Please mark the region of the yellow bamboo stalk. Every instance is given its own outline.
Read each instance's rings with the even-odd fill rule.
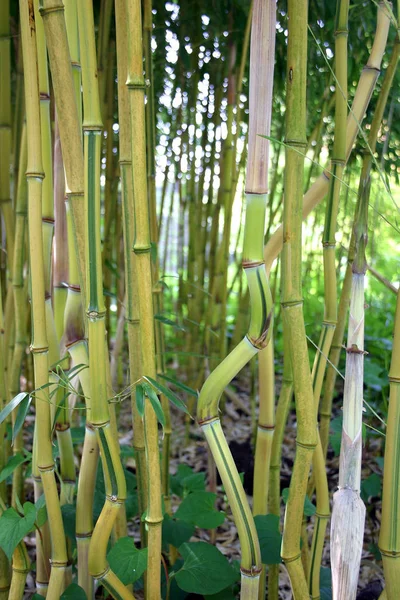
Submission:
[[[48,390],[47,386],[48,382],[48,347],[46,327],[45,294],[45,279],[41,220],[42,216],[42,182],[44,176],[42,162],[38,76],[35,17],[33,0],[20,0],[20,10],[25,86],[28,147],[27,177],[28,187],[28,207],[29,241],[31,272],[31,297],[33,328],[31,348],[34,360],[36,411],[36,422],[34,440],[34,460],[40,473],[45,496],[52,544],[51,561],[51,571],[48,592],[49,597],[59,597],[64,587],[64,579],[67,562],[66,544],[54,470],[54,463],[52,453],[50,408]]]

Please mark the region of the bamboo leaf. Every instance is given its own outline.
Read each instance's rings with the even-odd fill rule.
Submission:
[[[144,416],[144,390],[143,386],[140,383],[136,385],[135,396],[137,409],[140,416],[142,419]]]
[[[26,457],[21,453],[17,453],[8,460],[7,464],[0,473],[0,482],[5,481],[13,472],[17,467],[26,462],[30,461],[31,457]]]
[[[24,399],[28,394],[24,392],[21,392],[14,397],[3,409],[0,413],[0,424],[3,423],[8,416]]]
[[[204,542],[195,542],[191,543],[185,543],[179,547],[179,551],[184,559],[184,563],[182,567],[174,576],[179,587],[186,592],[204,595],[216,594],[235,582],[237,579],[237,574],[224,555],[215,547]]]
[[[160,374],[159,376],[175,386],[181,389],[186,392],[190,395],[196,398],[198,397],[198,392],[195,390],[184,384],[173,378],[163,374]]]
[[[12,435],[12,446],[15,439],[22,427],[24,423],[31,404],[32,398],[30,395],[26,395],[19,405],[15,422]]]
[[[143,387],[152,405],[154,411],[156,415],[157,419],[164,429],[165,426],[165,416],[159,399],[153,388],[149,385],[143,382]]]
[[[161,314],[155,314],[153,318],[159,321],[165,325],[168,325],[173,327],[178,330],[182,331],[186,331],[184,327],[179,324],[178,322],[168,318]]]
[[[137,549],[132,539],[128,537],[124,537],[119,539],[107,556],[111,568],[124,585],[128,585],[138,580],[143,574],[147,567],[147,562],[148,552],[147,548],[141,549]]]
[[[178,409],[183,410],[187,415],[191,416],[184,402],[179,398],[168,388],[162,384],[150,377],[145,376],[145,379],[154,387],[160,392],[166,396]]]

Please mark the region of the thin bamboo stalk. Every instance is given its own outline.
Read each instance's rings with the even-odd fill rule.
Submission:
[[[283,248],[282,261],[282,317],[286,327],[286,332],[290,339],[290,348],[296,404],[297,430],[296,453],[286,508],[285,521],[281,554],[288,570],[295,600],[308,598],[307,583],[301,560],[300,542],[304,500],[312,455],[317,442],[316,418],[312,397],[312,385],[304,323],[303,310],[301,270],[301,230],[302,196],[304,161],[304,151],[306,147],[306,84],[307,62],[307,24],[308,4],[306,0],[299,2],[289,0],[288,7],[289,32],[288,36],[286,114],[286,145]]]
[[[129,93],[126,84],[128,73],[128,21],[127,6],[125,0],[115,0],[118,83],[118,106],[120,123],[119,142],[119,152],[122,200],[124,249],[126,291],[126,316],[128,336],[130,379],[133,383],[142,376],[141,357],[140,318],[137,276],[137,260],[132,248],[134,237],[134,216],[135,210],[133,192],[132,161],[132,148],[129,135],[130,125],[129,102]],[[144,427],[136,406],[135,393],[133,391],[131,401],[134,435],[133,444],[135,455],[138,492],[139,516],[145,512],[147,505],[147,484]],[[147,537],[144,524],[141,520],[141,543],[144,548],[147,544]]]
[[[146,165],[146,142],[144,100],[145,84],[142,63],[142,30],[141,9],[140,0],[129,0],[128,5],[128,25],[129,53],[127,86],[129,91],[132,170],[136,233],[133,249],[136,258],[137,278],[140,283],[138,291],[140,316],[141,366],[143,375],[155,378],[156,374],[155,346],[151,272],[149,212],[147,192]],[[148,542],[147,597],[155,600],[160,597],[161,557],[161,527],[163,519],[161,501],[161,478],[159,457],[157,420],[150,403],[146,402],[144,421],[148,495],[145,521],[148,529]]]
[[[59,597],[63,591],[65,572],[67,564],[67,554],[61,513],[54,470],[54,463],[52,454],[50,408],[48,390],[47,386],[48,382],[48,346],[46,328],[45,293],[45,277],[43,255],[43,246],[41,222],[42,214],[42,186],[43,176],[40,118],[35,18],[33,0],[20,0],[20,11],[24,69],[28,148],[27,171],[28,193],[29,246],[31,262],[31,279],[32,283],[31,296],[33,330],[31,348],[34,360],[36,411],[36,418],[34,440],[34,460],[40,473],[45,497],[52,544],[52,564],[48,592],[49,597]]]
[[[88,561],[90,573],[116,598],[132,598],[132,595],[111,570],[108,564],[106,556],[108,541],[118,512],[126,497],[126,482],[119,455],[118,440],[111,429],[107,392],[106,367],[107,355],[101,259],[100,220],[100,162],[102,135],[102,125],[97,77],[93,14],[93,7],[90,0],[78,3],[78,22],[80,39],[85,41],[81,48],[84,118],[83,122],[85,169],[84,188],[87,201],[85,225],[86,229],[86,263],[87,311],[88,323],[91,414],[91,423],[95,429],[100,451],[106,487],[105,504],[94,529],[90,543]]]

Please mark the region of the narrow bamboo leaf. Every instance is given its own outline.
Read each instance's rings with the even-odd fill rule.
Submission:
[[[280,564],[281,562],[280,549],[281,551],[282,536],[279,530],[279,517],[275,515],[270,514],[266,515],[259,515],[254,518],[260,545],[261,556],[263,564]]]
[[[181,389],[186,392],[190,395],[197,398],[199,393],[195,390],[173,378],[165,375],[164,374],[160,374],[160,378],[164,379],[180,389]]]
[[[210,492],[196,492],[190,494],[183,500],[175,514],[176,518],[178,518],[202,528],[211,529],[218,527],[225,521],[225,513],[221,511],[217,511],[214,506],[217,495]]]
[[[188,541],[195,532],[195,526],[180,519],[173,519],[166,513],[162,526],[162,531],[163,541],[174,546],[174,547],[178,548],[184,543]]]
[[[138,412],[141,418],[145,417],[144,416],[144,389],[143,387],[140,383],[136,385],[135,395],[136,399],[136,404]]]
[[[175,575],[176,582],[180,588],[189,593],[195,593],[203,595],[217,594],[235,582],[237,578],[237,574],[223,554],[215,547],[204,542],[194,542],[192,543],[186,543],[179,547],[179,551],[184,559],[184,563],[182,567]]]
[[[30,395],[26,395],[19,405],[16,418],[12,436],[12,446],[15,439],[22,427],[24,423],[31,404],[32,398]]]
[[[24,399],[28,394],[24,392],[21,392],[14,397],[3,409],[0,413],[0,424],[3,423],[8,416]]]
[[[107,556],[111,568],[123,584],[127,585],[136,582],[143,574],[147,567],[147,560],[148,552],[147,548],[141,549],[137,549],[132,539],[128,537],[124,537],[119,539]]]
[[[10,508],[5,511],[0,518],[0,546],[10,561],[14,550],[20,541],[31,531],[34,526],[36,515],[36,511],[34,505],[30,503],[24,503],[24,516],[22,517],[16,512],[14,508]]]
[[[176,321],[173,320],[168,318],[161,314],[156,314],[155,313],[154,318],[155,319],[166,325],[174,327],[176,329],[184,332],[185,328]]]
[[[147,380],[156,388],[162,393],[178,408],[183,411],[190,416],[191,416],[184,402],[179,398],[172,393],[167,387],[150,377],[146,376],[145,379]]]
[[[165,426],[165,416],[159,399],[153,388],[149,385],[143,382],[143,387],[152,405],[154,411],[156,415],[157,419],[164,429]]]
[[[8,460],[7,464],[0,473],[0,482],[5,481],[13,472],[17,467],[26,462],[28,462],[32,459],[29,457],[25,457],[22,453],[18,453],[13,456]]]
[[[61,596],[61,600],[87,600],[87,597],[85,592],[82,587],[75,583],[71,583],[65,590]]]

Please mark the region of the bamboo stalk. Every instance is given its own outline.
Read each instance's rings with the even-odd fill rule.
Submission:
[[[34,459],[40,474],[45,496],[51,537],[51,571],[48,590],[49,597],[59,597],[63,591],[67,557],[62,518],[54,471],[54,463],[52,455],[50,410],[48,391],[47,385],[48,381],[48,346],[46,328],[45,293],[45,277],[43,255],[43,246],[41,222],[42,214],[42,186],[43,176],[40,118],[35,18],[33,0],[20,0],[20,10],[25,86],[28,150],[27,169],[28,199],[29,246],[31,261],[31,278],[32,284],[31,297],[33,328],[31,348],[34,360],[36,411],[36,421],[34,441]]]
[[[119,510],[126,497],[126,483],[119,455],[118,442],[111,429],[107,393],[106,368],[107,355],[101,259],[100,220],[100,163],[102,132],[94,36],[93,9],[90,0],[78,3],[78,22],[80,39],[85,41],[81,48],[84,113],[83,127],[84,137],[85,177],[84,179],[85,196],[87,200],[85,225],[86,229],[86,274],[89,351],[90,393],[91,402],[90,411],[90,420],[95,429],[100,451],[106,486],[106,496],[104,506],[93,532],[89,548],[88,562],[91,575],[102,583],[107,590],[116,598],[133,598],[131,594],[110,569],[106,559],[107,546],[111,531]]]
[[[286,113],[286,156],[284,186],[285,190],[283,224],[284,222],[282,265],[282,316],[290,342],[290,349],[296,404],[297,430],[296,453],[286,509],[281,555],[288,569],[295,600],[308,598],[307,583],[301,560],[300,542],[304,500],[312,455],[317,442],[316,418],[312,397],[312,384],[308,361],[308,352],[304,326],[301,271],[301,233],[302,195],[304,160],[304,151],[306,147],[306,112],[307,32],[307,23],[308,3],[304,0],[297,2],[291,0],[288,4],[289,32],[288,39]]]
[[[126,84],[128,73],[128,22],[127,6],[124,0],[115,0],[118,83],[118,106],[120,123],[119,142],[119,152],[122,198],[124,249],[126,289],[126,316],[128,335],[130,381],[138,381],[142,374],[141,359],[140,316],[137,277],[137,258],[132,249],[134,237],[134,214],[135,210],[133,194],[132,159],[132,149],[129,135],[130,125],[129,102],[129,93]],[[147,505],[147,484],[144,427],[136,406],[135,393],[133,391],[131,401],[134,435],[133,443],[135,455],[138,492],[139,516],[145,512]],[[145,526],[141,520],[141,543],[144,548],[147,544]]]
[[[138,291],[140,316],[141,374],[155,378],[156,372],[154,327],[151,272],[149,212],[147,192],[146,165],[146,141],[144,99],[145,86],[142,63],[142,29],[140,0],[129,0],[128,5],[128,27],[129,53],[127,86],[129,91],[131,151],[136,234],[133,247],[136,259],[137,278],[140,283]],[[161,478],[159,457],[157,420],[150,403],[146,402],[144,421],[148,495],[145,521],[148,529],[148,559],[146,596],[154,600],[160,597],[161,557],[161,527],[163,519],[161,501]]]
[[[198,420],[209,444],[226,491],[238,531],[242,550],[241,565],[242,580],[241,599],[258,598],[258,593],[261,564],[258,542],[253,519],[237,471],[222,430],[218,414],[218,403],[223,390],[244,365],[260,350],[267,346],[271,332],[272,302],[260,247],[263,241],[267,195],[268,155],[269,142],[257,134],[269,135],[271,114],[273,69],[275,42],[275,3],[255,1],[253,11],[251,47],[249,150],[246,184],[246,220],[244,237],[243,260],[251,297],[251,319],[248,333],[242,341],[210,375],[202,388],[198,402]]]

